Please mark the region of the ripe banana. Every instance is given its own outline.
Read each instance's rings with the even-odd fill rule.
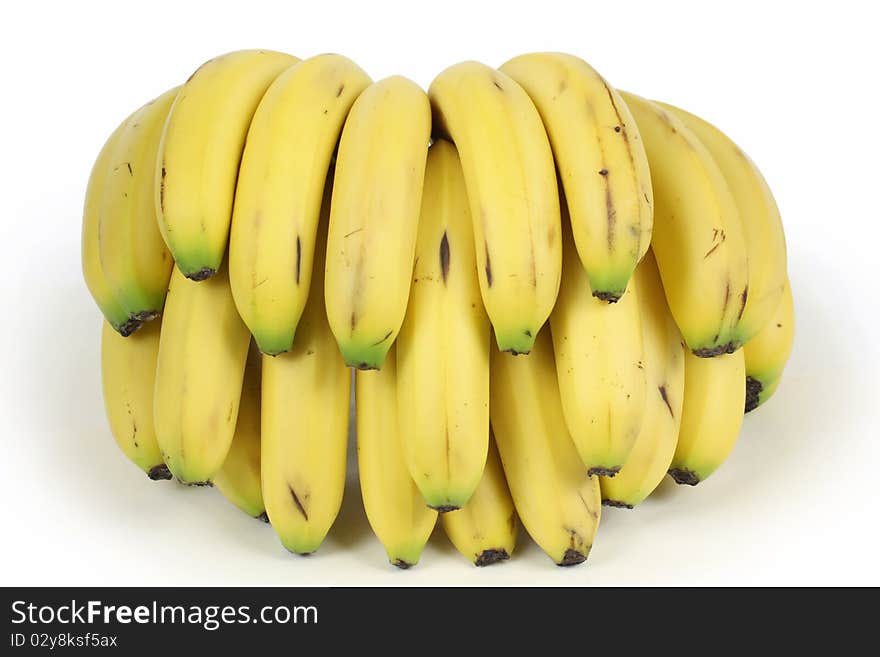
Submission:
[[[530,53],[510,60],[499,68],[521,85],[535,104],[546,128],[566,197],[577,252],[586,271],[593,296],[613,303],[621,297],[636,266],[649,247],[653,220],[652,189],[647,158],[635,121],[618,93],[588,64],[578,57],[561,53]]]
[[[631,281],[618,303],[609,304],[593,295],[588,279],[579,259],[571,233],[566,211],[563,211],[562,231],[563,251],[563,271],[559,298],[550,319],[559,389],[565,420],[581,459],[589,474],[614,476],[626,460],[641,428],[646,402],[646,383],[642,331],[637,286]]]
[[[436,522],[438,512],[427,507],[406,466],[404,458],[398,420],[397,404],[396,361],[393,347],[381,371],[356,371],[357,447],[360,485],[366,515],[375,534],[383,545],[391,563],[399,568],[406,569],[416,564]]]
[[[690,353],[685,354],[685,386],[682,416],[677,446],[668,472],[676,482],[693,486],[704,480],[721,465],[731,451],[739,434],[742,423],[745,398],[745,364],[743,350],[738,350],[732,354],[724,354],[711,359],[699,358]]]
[[[598,477],[588,476],[565,424],[556,376],[551,338],[546,329],[539,334],[530,354],[517,356],[493,350],[491,365],[490,410],[492,427],[505,474],[518,515],[528,533],[553,561],[561,566],[575,565],[587,560],[600,519],[601,501]]]
[[[747,299],[736,329],[736,341],[744,345],[765,326],[779,305],[786,282],[786,249],[784,232],[778,208],[769,187],[753,161],[728,137],[716,127],[696,116],[673,106],[657,103],[662,107],[680,119],[704,145],[720,168],[734,197],[745,236],[748,255],[748,278]]]
[[[238,310],[263,352],[272,355],[288,351],[293,343],[297,325],[309,296],[317,230],[324,186],[334,149],[351,106],[371,80],[353,61],[339,55],[327,54],[314,57],[289,68],[274,81],[260,102],[250,126],[240,168],[232,219],[229,250],[230,282]]]
[[[236,425],[232,442],[222,467],[214,477],[213,482],[216,488],[234,505],[250,516],[267,521],[261,489],[261,364],[258,350],[252,347],[248,353]]]
[[[88,290],[111,327],[125,337],[130,335],[139,328],[142,322],[129,317],[128,312],[116,298],[101,264],[100,249],[100,211],[110,174],[110,166],[115,148],[124,130],[126,122],[122,122],[109,137],[99,153],[91,171],[85,195],[81,244],[82,271]]]
[[[346,363],[358,369],[379,369],[403,322],[409,293],[431,122],[430,106],[426,95],[417,85],[403,77],[394,76],[372,84],[354,102],[342,133],[338,151],[331,209],[325,278],[326,303],[330,325]]]
[[[153,419],[153,402],[156,365],[159,349],[160,327],[158,322],[154,322],[131,337],[122,337],[109,323],[103,321],[101,356],[103,395],[111,431],[122,452],[152,480],[170,479],[171,475],[163,460],[155,435]]]
[[[265,50],[244,50],[226,54],[206,62],[193,73],[176,97],[163,132],[155,176],[156,206],[159,210],[159,224],[162,235],[183,275],[194,280],[209,278],[217,272],[224,258],[231,219],[236,182],[242,151],[252,117],[262,96],[276,77],[299,60],[291,55]]]
[[[760,332],[744,346],[746,381],[746,389],[745,412],[749,412],[766,401],[775,392],[792,349],[794,334],[794,309],[790,283],[786,281],[781,301],[774,314]]]
[[[144,322],[155,318],[162,312],[173,263],[158,228],[154,184],[159,144],[167,116],[180,87],[169,91],[142,107],[127,119],[111,156],[109,174],[99,211],[99,253],[102,269],[111,290],[132,320]]]
[[[342,501],[345,483],[351,383],[351,374],[342,359],[328,324],[325,310],[322,277],[313,279],[312,288],[297,330],[297,339],[289,352],[275,356],[263,356],[262,464],[262,488],[268,516],[284,547],[293,553],[306,554],[313,552],[320,546],[336,518]],[[315,247],[315,265],[321,272],[324,264],[331,178],[328,182]]]
[[[187,279],[176,266],[173,270],[164,312],[156,377],[154,419],[158,443],[168,468],[181,482],[189,484],[207,484],[221,468],[231,444],[235,430],[250,336],[236,311],[229,286],[225,265],[213,279],[199,283]]]
[[[652,244],[671,311],[691,351],[697,356],[708,357],[735,351],[741,345],[736,328],[747,303],[749,271],[745,237],[735,200],[721,170],[706,148],[680,119],[656,104],[634,95],[621,92],[638,125],[649,159],[655,202]]]
[[[481,302],[466,189],[456,148],[446,140],[434,141],[428,155],[412,285],[406,316],[397,341],[397,383],[400,430],[405,459],[410,473],[429,507],[445,513],[464,506],[480,482],[487,454],[489,429],[489,368],[490,326]]]
[[[441,514],[441,523],[446,534],[461,554],[480,567],[509,559],[515,547],[518,530],[517,516],[494,440],[490,440],[484,473],[478,487],[467,503],[461,509]]]
[[[614,478],[600,477],[603,505],[632,508],[648,497],[666,475],[676,447],[682,415],[685,380],[685,347],[679,331],[669,311],[653,254],[649,251],[637,268],[634,277],[637,286],[644,347],[644,365],[647,384],[646,408],[641,430],[628,457],[619,473]]]
[[[429,91],[437,130],[451,138],[460,154],[470,204],[481,294],[489,318],[494,328],[499,349],[516,353],[528,353],[554,305],[558,293],[561,267],[560,213],[557,183],[552,153],[540,116],[523,88],[506,74],[473,61],[457,64],[440,73],[431,84]]]

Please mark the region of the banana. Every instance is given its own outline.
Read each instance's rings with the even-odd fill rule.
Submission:
[[[103,321],[101,359],[103,396],[111,431],[122,452],[152,480],[170,479],[171,475],[163,460],[156,438],[153,420],[153,402],[156,365],[159,350],[160,326],[156,321],[130,337],[122,337],[108,321]]]
[[[515,547],[518,530],[517,517],[494,440],[490,440],[484,473],[479,485],[467,503],[461,509],[441,514],[441,523],[446,534],[459,552],[479,567],[485,566],[509,559]]]
[[[250,126],[240,168],[231,223],[229,250],[230,281],[237,308],[263,353],[274,355],[290,350],[310,289],[317,229],[327,171],[344,122],[354,101],[370,82],[369,77],[352,61],[340,55],[326,54],[311,58],[289,68],[274,81],[260,102]]]
[[[690,353],[685,354],[685,384],[682,416],[677,446],[668,472],[676,482],[693,486],[704,480],[721,465],[731,451],[739,434],[743,419],[743,411],[745,400],[745,365],[743,349],[730,354],[724,354],[711,359],[699,358]]]
[[[644,346],[644,363],[647,386],[646,408],[641,430],[628,457],[619,473],[614,478],[600,477],[603,505],[632,508],[648,497],[666,475],[676,448],[684,398],[685,375],[684,344],[679,331],[669,311],[653,254],[649,251],[637,268],[634,277],[637,286]]]
[[[594,296],[586,274],[578,257],[566,213],[563,209],[562,233],[563,249],[563,273],[558,302],[550,318],[559,389],[565,421],[581,459],[589,474],[614,476],[626,460],[641,428],[646,402],[646,380],[638,287],[631,282],[618,302],[610,304]]]
[[[87,186],[84,205],[81,244],[81,258],[83,275],[88,289],[107,322],[124,337],[129,336],[141,326],[142,322],[129,317],[128,312],[115,296],[101,264],[100,249],[100,211],[110,174],[110,167],[114,152],[124,130],[126,122],[124,121],[114,131],[106,141],[98,155],[92,169]]]
[[[792,351],[794,334],[794,309],[790,282],[786,281],[781,301],[775,313],[757,335],[744,346],[746,381],[746,389],[745,412],[749,412],[766,401],[775,391],[781,378],[786,363]]]
[[[539,334],[530,354],[517,356],[493,350],[491,364],[490,410],[493,432],[517,514],[531,537],[555,563],[561,566],[575,565],[587,560],[600,519],[601,499],[598,478],[588,476],[565,424],[556,376],[552,342],[546,328]]]
[[[144,106],[127,119],[111,156],[109,174],[99,212],[99,254],[102,269],[111,290],[132,320],[143,322],[156,318],[162,312],[173,263],[158,228],[154,185],[159,143],[170,108],[180,87],[167,92]]]
[[[653,220],[652,189],[647,157],[636,125],[626,105],[615,90],[588,64],[578,57],[561,53],[533,53],[516,57],[499,68],[523,87],[539,111],[548,135],[567,200],[574,240],[594,296],[612,303],[621,297],[636,266],[649,247]]]
[[[558,294],[562,259],[558,189],[552,153],[540,116],[523,88],[507,75],[477,62],[470,61],[455,65],[440,73],[431,84],[429,91],[437,132],[450,136],[460,154],[470,204],[481,295],[500,350],[528,354],[538,332],[549,316]]]
[[[234,505],[251,516],[268,522],[261,490],[261,367],[259,351],[255,348],[251,348],[248,353],[236,425],[232,443],[221,468],[213,479],[214,486]]]
[[[737,324],[745,308],[748,296],[749,270],[745,236],[736,203],[722,172],[707,149],[680,119],[656,104],[634,95],[621,92],[637,123],[649,160],[655,202],[652,244],[671,311],[690,350],[697,356],[710,357],[735,351],[741,344],[737,331]]]
[[[416,485],[411,478],[405,463],[398,421],[397,403],[396,362],[393,346],[381,371],[356,371],[357,443],[358,465],[361,491],[366,514],[373,531],[384,547],[391,563],[405,570],[417,563],[436,523],[438,512],[426,506]]]
[[[403,322],[409,293],[431,122],[430,106],[426,95],[417,85],[403,77],[394,76],[375,83],[362,92],[352,107],[339,143],[331,209],[325,277],[325,293],[329,323],[346,363],[359,369],[379,369]]]
[[[242,50],[223,55],[206,62],[191,75],[175,99],[161,139],[155,177],[155,192],[161,233],[179,269],[188,278],[202,281],[218,272],[225,255],[240,161],[250,122],[261,98],[274,79],[299,60],[286,54],[265,50]]]
[[[292,350],[274,357],[263,356],[262,461],[262,488],[268,516],[284,547],[294,553],[305,554],[313,552],[320,546],[336,518],[342,501],[345,483],[351,383],[351,374],[342,359],[328,324],[324,303],[322,277],[314,278]],[[315,247],[315,266],[321,270],[324,264],[331,178],[328,182]]]
[[[236,311],[229,286],[225,265],[213,279],[200,283],[187,279],[176,266],[173,271],[163,316],[155,386],[154,419],[158,443],[165,461],[173,475],[186,484],[208,484],[221,468],[229,450],[235,430],[250,336]]]
[[[489,368],[490,326],[481,302],[467,196],[458,156],[453,145],[442,139],[434,142],[428,155],[412,285],[405,319],[396,343],[399,423],[405,459],[410,473],[429,507],[445,513],[464,506],[480,482],[487,454],[489,429]]]
[[[748,256],[748,278],[747,299],[736,329],[736,341],[744,345],[765,326],[779,305],[786,284],[787,270],[785,237],[779,211],[770,189],[754,162],[728,137],[717,128],[697,116],[667,104],[657,104],[680,119],[704,145],[720,168],[734,197],[745,236]]]

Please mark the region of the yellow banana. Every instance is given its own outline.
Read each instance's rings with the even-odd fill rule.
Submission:
[[[575,244],[594,296],[610,302],[617,301],[621,297],[636,266],[650,245],[653,216],[651,179],[646,155],[635,121],[618,93],[588,64],[578,57],[561,53],[532,53],[513,58],[499,69],[518,82],[530,96],[540,114],[547,131],[567,201]]]
[[[332,200],[325,277],[325,293],[329,323],[347,365],[360,369],[379,369],[403,322],[410,286],[430,128],[430,106],[426,95],[417,85],[403,77],[395,76],[374,83],[359,96],[352,107],[340,139]]]
[[[351,106],[371,80],[353,61],[339,55],[327,54],[308,59],[288,69],[275,80],[261,100],[251,123],[242,159],[235,197],[229,244],[230,282],[238,310],[263,352],[274,355],[291,349],[298,322],[310,292],[316,236],[324,186],[334,149]]]
[[[235,430],[250,335],[235,310],[225,265],[213,279],[199,283],[187,279],[176,266],[173,271],[163,316],[155,387],[154,420],[158,442],[164,459],[170,470],[181,482],[189,484],[207,484],[221,468],[229,450]]]
[[[102,269],[112,291],[132,320],[144,322],[154,319],[162,312],[173,263],[158,228],[155,200],[155,171],[160,138],[172,103],[180,87],[167,92],[144,106],[127,119],[111,156],[109,176],[100,209],[99,230],[99,253]]]
[[[100,211],[110,174],[110,166],[115,148],[124,130],[125,121],[109,137],[99,153],[91,171],[85,195],[81,244],[81,256],[83,276],[89,291],[108,323],[123,336],[129,336],[141,326],[141,321],[129,317],[128,312],[117,299],[102,267],[100,253]]]
[[[156,438],[153,420],[153,402],[156,365],[159,348],[160,327],[157,321],[130,337],[122,337],[108,322],[103,321],[101,357],[103,394],[107,414],[112,434],[123,453],[153,480],[171,479],[171,475],[163,460]]]
[[[231,445],[221,468],[213,479],[214,486],[234,505],[250,516],[267,521],[261,489],[261,367],[259,351],[253,347],[248,353],[235,431]]]
[[[766,401],[775,391],[781,378],[786,363],[792,351],[795,325],[793,301],[790,283],[786,280],[781,301],[774,314],[757,335],[744,346],[746,381],[746,392],[745,411],[749,412]]]
[[[393,347],[381,371],[356,371],[357,441],[358,465],[361,491],[366,514],[373,531],[384,547],[391,563],[399,568],[406,569],[416,564],[436,522],[438,512],[426,506],[418,489],[409,474],[404,458],[398,422],[397,400],[396,363]]]
[[[207,61],[192,74],[175,99],[162,136],[155,176],[156,206],[159,210],[159,224],[162,235],[183,275],[194,280],[209,278],[219,270],[225,254],[233,206],[233,199],[242,151],[252,117],[262,96],[276,77],[299,60],[286,54],[265,50],[243,50],[226,54]]]
[[[518,530],[517,517],[494,440],[490,440],[484,473],[476,491],[461,509],[441,514],[441,523],[446,534],[461,554],[480,567],[509,559],[515,547]]]
[[[404,454],[411,475],[429,506],[443,512],[461,508],[479,485],[485,463],[489,432],[489,365],[490,325],[481,304],[468,202],[459,160],[454,146],[441,138],[433,144],[428,155],[412,285],[406,316],[397,341],[397,381],[399,420]]]
[[[647,386],[646,408],[641,430],[628,457],[619,473],[614,478],[600,477],[603,505],[632,508],[648,497],[666,475],[676,447],[681,420],[685,381],[685,347],[679,331],[669,311],[653,254],[649,251],[637,268],[634,277],[638,292],[644,347],[644,363]]]
[[[460,155],[470,203],[481,295],[500,350],[528,354],[538,332],[549,316],[557,297],[561,269],[560,220],[558,190],[552,153],[539,113],[522,87],[507,75],[480,63],[471,61],[458,64],[440,73],[431,84],[429,92],[437,128],[454,142]]]
[[[578,257],[565,211],[562,212],[563,272],[559,298],[550,319],[559,389],[565,420],[581,459],[589,474],[614,476],[626,460],[641,428],[646,399],[643,342],[637,286],[631,282],[618,302],[609,304],[593,295],[587,276]]]
[[[735,351],[741,344],[735,328],[747,302],[749,271],[745,237],[736,203],[722,172],[706,148],[680,119],[656,104],[634,95],[621,92],[638,125],[649,159],[655,202],[652,244],[671,311],[690,350],[697,356],[708,357]]]
[[[685,387],[682,417],[676,449],[668,472],[678,484],[695,485],[704,480],[721,465],[731,451],[739,434],[743,419],[743,411],[745,400],[745,364],[743,350],[738,350],[732,354],[724,354],[711,359],[699,358],[690,353],[685,354]]]
[[[312,289],[297,330],[297,338],[291,350],[283,354],[263,357],[262,464],[262,486],[268,517],[285,548],[295,553],[305,554],[313,552],[320,546],[336,518],[342,501],[346,474],[346,449],[348,440],[351,374],[342,359],[328,324],[325,310],[322,277],[313,279]],[[315,265],[321,272],[324,264],[331,178],[322,210],[315,248]]]
[[[491,423],[504,471],[518,515],[528,533],[552,560],[562,567],[586,561],[600,520],[601,500],[598,478],[588,476],[564,422],[555,369],[552,342],[545,328],[539,335],[530,354],[517,356],[493,350],[491,366]]]
[[[748,278],[747,299],[736,329],[736,341],[744,345],[765,326],[780,303],[785,285],[787,264],[785,238],[779,211],[771,191],[764,178],[752,160],[728,137],[716,127],[696,116],[673,106],[657,103],[662,107],[679,118],[704,145],[720,168],[734,197],[745,236],[748,256]]]

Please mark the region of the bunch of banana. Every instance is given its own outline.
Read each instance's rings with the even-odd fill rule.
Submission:
[[[103,393],[111,431],[124,455],[151,478],[214,486],[236,507],[271,524],[283,547],[296,554],[314,553],[333,530],[345,492],[352,388],[355,395],[357,462],[364,513],[392,564],[405,569],[417,564],[438,520],[455,548],[476,567],[507,561],[517,546],[519,523],[556,565],[578,565],[591,553],[603,505],[633,509],[648,498],[668,473],[676,483],[694,485],[708,478],[731,454],[746,413],[773,396],[793,347],[794,317],[785,241],[777,203],[756,164],[721,130],[683,109],[616,90],[584,60],[561,53],[533,53],[513,58],[497,69],[470,60],[447,68],[424,90],[398,75],[375,82],[351,60],[331,53],[304,59],[266,50],[245,50],[208,60],[188,80],[132,113],[112,132],[95,161],[85,195],[81,263],[88,288],[102,312],[101,359]]]

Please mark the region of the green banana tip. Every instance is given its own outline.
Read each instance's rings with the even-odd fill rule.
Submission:
[[[668,473],[676,483],[681,485],[696,486],[701,480],[700,476],[695,472],[687,468],[673,468],[668,471]]]

